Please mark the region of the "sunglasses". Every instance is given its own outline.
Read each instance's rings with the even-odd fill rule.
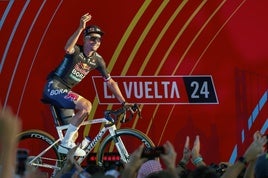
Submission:
[[[101,38],[100,37],[92,36],[87,36],[87,38],[91,41],[97,42],[101,42]]]

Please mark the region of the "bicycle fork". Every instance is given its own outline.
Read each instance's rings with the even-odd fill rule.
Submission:
[[[114,125],[110,127],[109,128],[109,132],[113,139],[116,147],[119,153],[120,157],[123,162],[123,163],[127,163],[129,160],[129,153],[128,153],[126,148],[120,136],[116,136],[117,132],[116,134],[116,130],[117,130],[115,125]]]

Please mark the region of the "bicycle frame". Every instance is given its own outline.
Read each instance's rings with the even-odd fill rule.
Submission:
[[[84,160],[95,147],[98,143],[99,145],[97,153],[96,162],[99,166],[103,166],[104,156],[108,149],[115,146],[116,152],[118,153],[123,164],[129,162],[129,158],[130,156],[129,151],[132,150],[133,152],[132,141],[130,145],[127,138],[131,138],[135,141],[133,143],[137,141],[140,143],[144,143],[146,147],[150,148],[154,146],[154,144],[147,135],[138,130],[129,128],[121,129],[117,129],[116,125],[118,122],[125,123],[131,120],[136,112],[140,116],[140,110],[137,104],[132,105],[125,105],[115,110],[105,110],[103,118],[97,118],[81,122],[81,126],[96,124],[102,124],[102,128],[100,128],[98,133],[93,135],[95,136],[88,144],[84,149],[87,154],[83,157],[75,157],[78,164],[81,164]],[[67,130],[69,125],[60,125],[64,122],[61,122],[61,115],[58,115],[53,105],[50,105],[51,110],[56,127],[55,126],[58,137],[59,138],[55,138],[50,134],[44,131],[36,129],[32,129],[24,131],[17,136],[21,142],[21,146],[29,148],[29,150],[33,149],[34,151],[36,141],[31,142],[27,139],[36,139],[38,142],[41,141],[36,150],[31,153],[27,160],[27,164],[37,167],[49,169],[53,169],[53,172],[49,171],[49,173],[53,178],[64,165],[64,163],[66,160],[66,155],[62,154],[57,151],[59,142],[63,140],[65,131]]]
[[[117,128],[116,128],[115,124],[109,121],[105,118],[96,118],[98,119],[94,119],[82,122],[81,126],[87,125],[98,124],[104,123],[105,125],[97,134],[85,149],[87,155],[83,157],[78,157],[77,161],[80,165],[83,161],[88,155],[95,147],[97,143],[101,140],[107,131],[108,131],[111,136],[115,138]],[[67,129],[69,125],[65,125],[61,126],[57,126],[56,128],[58,135],[59,138],[52,144],[35,157],[28,163],[31,165],[60,170],[61,168],[57,166],[57,163],[54,167],[53,165],[39,164],[34,162],[39,159],[43,155],[50,149],[55,145],[57,144],[64,138],[63,131]],[[128,162],[129,156],[129,155],[120,137],[117,137],[115,141],[114,139],[115,145],[123,162]]]

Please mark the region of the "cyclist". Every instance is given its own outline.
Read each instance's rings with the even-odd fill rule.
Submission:
[[[48,79],[43,92],[43,97],[51,103],[61,108],[75,109],[76,111],[75,115],[71,119],[64,137],[58,149],[59,153],[67,154],[70,149],[76,146],[75,141],[78,135],[77,134],[80,125],[87,117],[91,110],[92,106],[91,102],[80,95],[72,91],[72,88],[82,81],[90,71],[94,69],[98,70],[106,82],[108,87],[116,97],[120,103],[125,104],[125,100],[116,82],[111,77],[109,72],[107,71],[105,63],[102,57],[96,52],[101,43],[102,36],[104,33],[97,25],[91,25],[86,27],[86,23],[91,20],[91,15],[88,12],[81,17],[79,27],[68,40],[65,47],[66,53],[63,60],[57,68],[48,75]],[[81,33],[84,33],[84,45],[78,45],[77,42]],[[85,156],[85,151],[79,148],[78,148],[75,154],[77,156]]]

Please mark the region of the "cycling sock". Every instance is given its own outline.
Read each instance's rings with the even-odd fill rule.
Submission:
[[[69,123],[68,128],[62,141],[60,142],[64,143],[73,142],[73,137],[77,131],[78,129],[79,128],[71,124],[70,125]]]

